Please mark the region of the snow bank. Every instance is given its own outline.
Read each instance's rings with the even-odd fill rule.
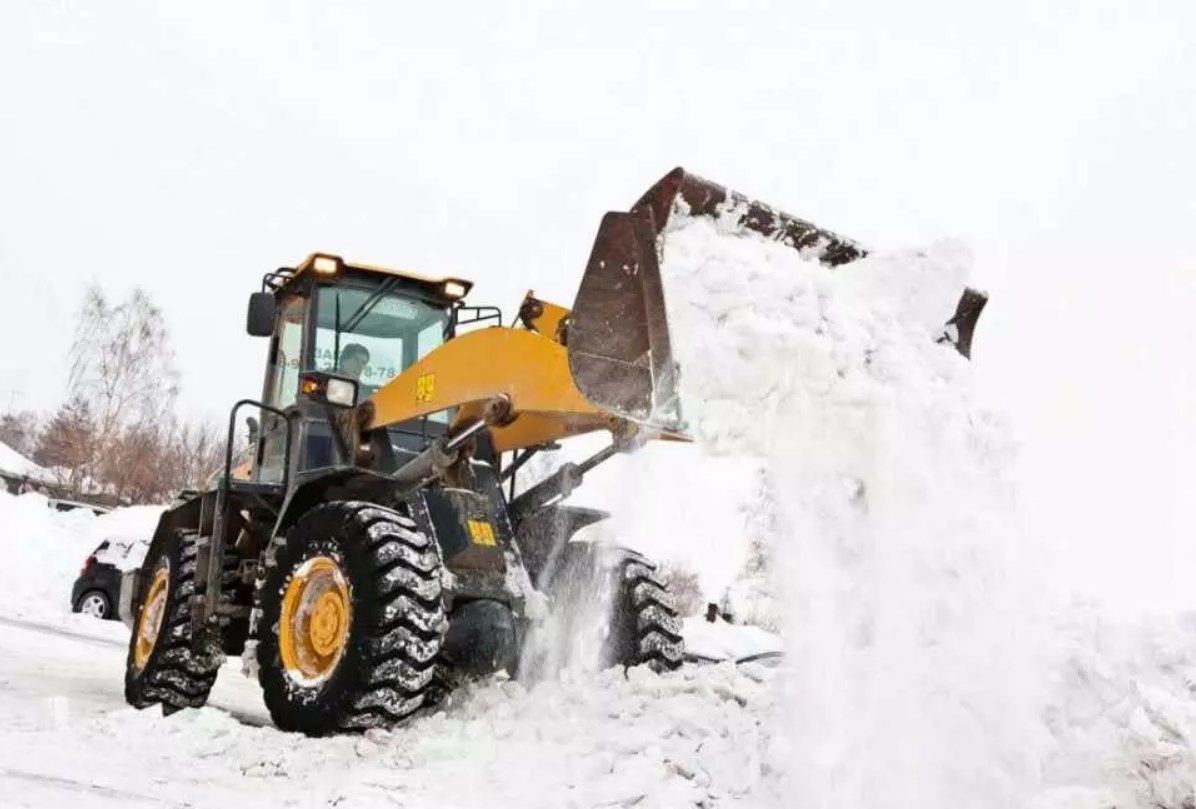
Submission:
[[[11,495],[0,491],[0,548],[5,562],[0,567],[0,615],[46,621],[59,620],[71,612],[71,588],[86,559],[104,539],[112,538],[130,542],[142,537],[151,538],[161,507],[141,507],[122,509],[100,516],[83,509],[60,512],[48,507],[46,498],[40,494]]]
[[[711,622],[702,615],[685,619],[683,632],[685,637],[687,653],[708,660],[730,660],[735,661],[780,654],[784,652],[784,644],[779,636],[753,625],[728,623],[721,619]]]
[[[39,480],[47,481],[52,478],[48,471],[0,441],[0,471],[14,475]]]
[[[1033,809],[1096,809],[1110,806],[1161,809],[1190,809],[1196,802],[1196,632],[1171,615],[1143,615],[1133,620],[1114,618],[1092,605],[1077,605],[1056,619],[1054,638],[1059,661],[1050,674],[1054,698],[1044,714],[1053,744],[1042,761],[1043,789],[1028,805]]]
[[[85,559],[95,546],[91,531],[96,518],[91,512],[83,510],[57,512],[49,508],[45,497],[37,494],[14,496],[0,491],[0,535],[5,563],[0,566],[0,612],[9,616],[43,619],[69,612],[71,587]]]
[[[96,541],[105,540],[109,541],[109,548],[97,554],[97,560],[109,563],[123,571],[135,569],[141,565],[164,507],[160,506],[134,506],[115,510],[98,518],[94,524],[92,534]]]

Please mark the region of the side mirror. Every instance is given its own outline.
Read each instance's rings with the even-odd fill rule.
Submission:
[[[268,292],[255,292],[250,295],[247,316],[247,331],[250,336],[261,337],[268,337],[273,334],[276,308],[276,302],[273,294]]]

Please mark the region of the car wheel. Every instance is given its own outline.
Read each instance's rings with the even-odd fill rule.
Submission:
[[[111,614],[111,603],[109,599],[103,592],[96,590],[85,592],[78,600],[75,611],[83,614],[102,619],[108,618]]]

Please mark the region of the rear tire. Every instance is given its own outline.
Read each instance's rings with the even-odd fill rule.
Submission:
[[[188,707],[201,707],[207,700],[223,658],[218,639],[194,637],[189,604],[196,588],[200,539],[193,531],[174,531],[153,542],[143,564],[137,612],[126,661],[125,694],[127,703],[140,709],[161,703],[164,715]],[[226,580],[235,577],[236,558],[232,557],[232,568],[225,571]]]
[[[628,557],[619,564],[619,595],[612,618],[611,649],[615,662],[628,666],[647,664],[653,671],[662,672],[676,670],[682,665],[684,654],[682,623],[668,585],[657,575],[655,564],[638,554],[628,551]]]
[[[682,624],[668,586],[656,573],[656,566],[641,554],[624,548],[583,541],[566,543],[549,577],[547,588],[553,618],[564,638],[575,639],[594,629],[595,616],[603,623],[598,628],[602,635],[597,663],[601,669],[619,665],[626,667],[645,665],[658,672],[675,670],[682,665],[684,654]]]
[[[441,591],[442,564],[438,546],[400,512],[366,503],[334,502],[316,507],[298,520],[284,540],[279,539],[255,599],[258,671],[264,699],[277,728],[315,736],[398,724],[430,703],[437,662],[447,625]]]

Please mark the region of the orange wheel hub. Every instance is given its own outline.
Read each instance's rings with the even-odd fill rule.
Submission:
[[[157,569],[151,582],[150,588],[140,611],[136,628],[134,652],[134,667],[138,670],[144,669],[155,646],[160,632],[166,610],[169,591],[169,568],[164,566]]]
[[[338,563],[329,556],[317,556],[307,560],[295,570],[285,590],[279,621],[279,647],[281,662],[289,677],[298,684],[307,686],[316,685],[331,675],[343,654],[348,641],[352,615],[351,598],[347,580]]]

